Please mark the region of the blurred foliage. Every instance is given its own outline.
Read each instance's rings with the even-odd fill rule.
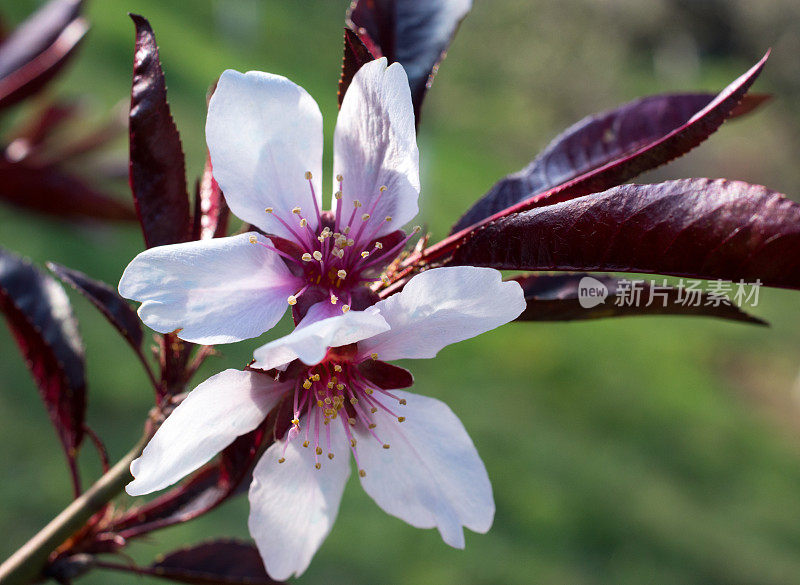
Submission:
[[[800,362],[800,300],[796,293],[763,289],[756,314],[774,323],[770,329],[714,321],[659,317],[575,324],[518,323],[443,351],[436,360],[414,362],[415,391],[444,399],[462,418],[490,472],[497,502],[496,523],[488,535],[468,535],[466,552],[448,549],[435,532],[414,529],[380,511],[353,480],[346,493],[336,526],[300,583],[583,584],[791,584],[800,576],[800,415],[795,378]],[[436,236],[443,236],[460,213],[502,175],[522,167],[560,130],[583,116],[652,92],[721,89],[771,46],[776,50],[755,90],[778,94],[764,111],[725,127],[691,155],[650,175],[650,179],[703,176],[745,179],[800,197],[800,6],[793,0],[655,0],[645,3],[634,0],[477,0],[438,75],[424,107],[420,139],[423,179],[422,219]],[[147,15],[157,34],[175,118],[184,140],[189,176],[198,176],[203,166],[205,91],[224,68],[265,70],[289,76],[317,98],[325,116],[326,138],[333,135],[345,1],[218,0],[214,1],[96,0],[88,8],[93,27],[79,57],[57,89],[67,95],[84,94],[99,113],[128,98],[134,30],[126,11]],[[54,433],[7,331],[0,332],[0,502],[0,558],[8,555],[69,502],[69,480]],[[85,301],[73,296],[88,348],[89,419],[117,458],[135,441],[152,399],[144,374],[124,342]],[[67,224],[1,208],[0,244],[42,263],[49,259],[113,283],[143,244],[137,229]],[[203,519],[159,533],[129,549],[138,562],[211,536],[246,536],[247,500],[241,499]],[[259,341],[222,347],[223,356],[209,361],[197,380],[226,367],[242,367]],[[19,0],[1,6],[5,22],[18,23],[38,2]],[[82,583],[143,583],[151,580],[96,573]],[[99,471],[88,448],[81,459],[88,475]]]

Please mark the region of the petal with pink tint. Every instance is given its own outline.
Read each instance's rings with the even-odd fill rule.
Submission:
[[[400,292],[373,305],[392,327],[389,331],[359,342],[359,353],[364,358],[375,352],[382,361],[406,358],[433,358],[444,346],[476,336],[513,320],[524,310],[526,305],[521,287],[516,281],[503,282],[500,272],[489,268],[465,267],[446,267],[428,270],[413,277]]]
[[[226,201],[235,215],[269,233],[292,239],[297,239],[274,216],[279,216],[299,231],[298,218],[290,212],[296,206],[300,206],[311,228],[316,228],[317,220],[310,188],[304,173],[311,171],[318,205],[320,200],[323,139],[322,115],[316,102],[304,89],[282,76],[255,71],[243,74],[233,70],[225,70],[210,101],[206,127],[206,137],[215,177],[225,195]],[[268,206],[274,209],[273,216],[264,211]]]
[[[398,229],[417,215],[420,186],[419,177],[419,155],[417,146],[413,108],[408,80],[402,66],[397,63],[387,67],[385,57],[365,64],[356,74],[345,95],[336,125],[334,137],[334,174],[343,176],[342,200],[333,200],[333,206],[341,205],[342,221],[347,222],[353,212],[355,199],[363,205],[356,213],[356,225],[360,225],[363,212],[371,214],[367,228],[371,233],[376,221],[381,223],[375,236],[381,236]],[[339,187],[334,175],[334,191]],[[380,190],[384,185],[387,189],[381,194]],[[387,216],[392,218],[391,222],[384,221]]]
[[[336,456],[331,460],[325,455],[318,457],[322,469],[315,469],[316,457],[313,447],[304,448],[297,439],[286,445],[284,441],[278,441],[268,449],[255,468],[249,494],[250,506],[249,529],[259,549],[267,571],[271,578],[282,582],[293,575],[299,576],[306,570],[313,556],[329,533],[336,518],[343,491],[350,472],[349,445],[339,425],[334,425],[331,431],[331,450]],[[278,463],[279,458],[285,458],[284,463]]]
[[[278,383],[265,374],[229,369],[209,378],[192,391],[165,420],[143,451],[142,455],[131,463],[130,470],[135,479],[127,485],[126,492],[135,496],[150,493],[167,487],[203,465],[238,437],[251,431],[259,425],[285,392],[291,388],[292,384]]]
[[[260,243],[270,244],[270,240],[255,234],[242,234],[237,236],[162,246],[145,250],[131,261],[120,280],[119,291],[123,297],[142,302],[138,312],[143,322],[158,332],[167,333],[180,329],[178,336],[186,341],[205,344],[230,343],[258,336],[274,326],[286,311],[288,296],[297,291],[298,283],[278,254],[257,244],[250,244],[250,237],[255,235]]]
[[[443,403],[435,399],[397,390],[396,396],[407,401],[406,405],[397,406],[395,412],[406,418],[402,423],[380,409],[374,416],[379,443],[361,427],[357,446],[360,464],[367,474],[360,480],[365,490],[383,510],[418,528],[437,528],[446,544],[458,548],[464,548],[463,526],[480,533],[486,533],[492,525],[495,509],[491,485],[485,468],[472,441],[457,416]],[[383,448],[383,443],[389,444],[390,448]]]

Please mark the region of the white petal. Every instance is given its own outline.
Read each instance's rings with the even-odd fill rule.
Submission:
[[[237,236],[162,246],[143,251],[129,264],[120,280],[119,291],[123,297],[143,302],[138,312],[143,322],[158,332],[166,333],[181,329],[177,336],[188,341],[205,344],[229,343],[258,336],[275,325],[288,307],[287,298],[299,288],[296,279],[276,253],[259,245],[249,243],[250,233]],[[268,239],[258,235],[259,241],[270,244]]]
[[[318,458],[323,468],[315,469],[315,453],[313,447],[303,448],[298,440],[293,441],[284,449],[284,441],[277,442],[268,449],[255,468],[249,494],[250,505],[249,530],[258,547],[270,578],[283,582],[294,574],[298,576],[306,570],[313,556],[329,533],[336,517],[344,488],[350,473],[350,463],[347,440],[338,424],[331,429],[332,452],[336,455],[331,461],[324,455]],[[285,463],[278,463],[279,457],[285,457]]]
[[[397,407],[396,412],[407,418],[402,424],[382,410],[375,415],[376,433],[382,442],[391,445],[388,450],[363,430],[359,431],[358,449],[359,461],[366,474],[361,480],[364,489],[384,511],[420,528],[437,528],[447,544],[457,548],[464,548],[463,526],[480,533],[485,533],[491,527],[495,509],[491,486],[486,470],[470,438],[457,416],[443,403],[434,399],[402,391],[395,391],[398,397],[406,399],[407,405]]]
[[[272,216],[264,211],[268,206],[299,231],[297,216],[293,216],[291,209],[299,205],[311,228],[318,226],[310,188],[304,173],[311,171],[318,204],[320,196],[323,138],[322,116],[314,99],[302,88],[282,76],[254,71],[244,74],[228,69],[222,74],[210,102],[206,126],[206,136],[215,178],[218,182],[233,213],[269,233],[293,239],[292,234]]]
[[[192,391],[164,422],[145,448],[141,456],[131,463],[131,472],[135,479],[125,488],[130,495],[142,495],[165,488],[203,465],[238,437],[256,428],[292,384],[278,384],[264,374],[229,369],[209,378]]]
[[[524,293],[516,281],[502,282],[500,272],[489,268],[463,267],[444,267],[430,270],[417,275],[408,282],[402,291],[374,305],[390,325],[390,331],[366,340],[359,344],[359,351],[364,357],[375,351],[383,361],[405,358],[433,358],[444,346],[470,338],[500,326],[516,318],[525,308]]]
[[[343,179],[342,218],[346,222],[353,210],[354,200],[359,199],[363,206],[356,215],[360,219],[362,213],[371,213],[370,222],[383,222],[378,235],[383,235],[400,228],[418,214],[419,178],[419,156],[416,141],[413,107],[407,78],[402,66],[396,62],[387,68],[385,57],[364,65],[356,74],[345,95],[336,125],[334,139],[334,191],[338,190],[337,174],[341,174]],[[372,205],[380,195],[380,200],[373,211]],[[379,190],[383,185],[388,189],[381,195]],[[392,216],[392,222],[383,221],[386,216]]]
[[[320,304],[313,305],[308,313],[293,332],[286,336],[258,348],[254,353],[255,362],[252,367],[267,370],[279,366],[298,358],[309,366],[321,362],[330,347],[344,346],[378,334],[388,330],[389,326],[381,315],[371,308],[365,311],[353,311],[337,316],[317,320],[319,314],[324,315],[326,311]]]

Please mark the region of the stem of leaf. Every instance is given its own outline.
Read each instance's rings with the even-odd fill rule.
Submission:
[[[123,490],[125,485],[133,479],[129,470],[132,461],[140,455],[150,436],[146,432],[141,440],[115,465],[90,488],[68,506],[40,531],[3,563],[0,567],[0,585],[28,585],[43,579],[42,573],[52,552],[80,528],[98,511]]]

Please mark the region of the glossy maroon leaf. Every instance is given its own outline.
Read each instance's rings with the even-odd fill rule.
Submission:
[[[476,231],[455,252],[448,264],[486,266],[501,269],[577,271],[600,271],[650,273],[708,279],[754,282],[758,279],[763,285],[800,289],[800,205],[765,187],[730,180],[686,179],[651,185],[624,185],[605,192],[523,212],[499,219]]]
[[[0,200],[22,208],[55,216],[59,219],[77,220],[130,221],[135,220],[136,216],[134,210],[124,203],[93,189],[81,179],[49,164],[38,165],[26,160],[12,162],[0,156]]]
[[[340,108],[346,92],[356,72],[365,64],[375,59],[375,58],[357,34],[348,28],[344,28],[344,52],[342,66],[342,71],[339,82],[338,93],[338,103]]]
[[[718,302],[703,291],[688,299],[686,292],[682,298],[680,288],[657,282],[654,288],[649,281],[643,281],[638,289],[639,303],[628,304],[625,299],[634,296],[620,287],[621,278],[604,275],[580,273],[579,274],[531,275],[514,278],[522,287],[527,304],[525,311],[518,317],[517,321],[565,321],[632,316],[673,315],[712,317],[761,325],[768,325],[765,321],[746,313],[733,304]],[[579,288],[584,278],[591,278],[589,285],[599,284],[605,287],[608,295],[603,302],[592,307],[583,307],[579,300]]]
[[[358,33],[365,45],[375,57],[385,56],[391,62],[400,62],[408,75],[417,123],[419,123],[421,105],[426,92],[430,86],[441,62],[461,22],[471,8],[471,0],[430,0],[422,2],[418,0],[355,0],[348,13],[348,26]]]
[[[79,45],[88,30],[88,25],[84,19],[78,18],[70,23],[53,42],[49,47],[32,59],[14,71],[0,78],[0,110],[13,105],[41,90],[67,63]]]
[[[604,190],[629,180],[641,173],[664,164],[687,153],[708,138],[733,113],[745,113],[765,100],[764,95],[758,95],[735,112],[744,95],[761,71],[768,57],[768,52],[757,64],[718,94],[672,94],[652,96],[631,102],[617,109],[585,118],[562,133],[526,168],[502,179],[457,222],[450,232],[455,233],[497,216],[545,205]]]
[[[358,371],[368,382],[382,389],[387,390],[407,388],[413,385],[413,376],[410,371],[398,366],[377,360],[367,360],[358,364]]]
[[[46,265],[61,281],[69,285],[92,303],[123,336],[138,353],[143,340],[143,334],[139,317],[126,300],[119,295],[116,290],[104,282],[92,279],[84,273],[50,262]]]
[[[195,239],[209,239],[226,236],[229,216],[229,210],[221,190],[213,176],[210,158],[207,157],[203,173],[196,189],[194,223],[193,231]]]
[[[130,183],[147,247],[187,241],[191,235],[191,223],[186,181],[184,157],[179,135],[168,106],[165,81],[154,34],[147,20],[137,15],[130,15],[136,27],[136,37],[129,121],[130,143]]]
[[[33,376],[53,424],[64,448],[76,485],[77,477],[75,458],[83,437],[86,402],[86,384],[84,364],[84,346],[66,293],[56,280],[17,256],[0,248],[0,308]]]

